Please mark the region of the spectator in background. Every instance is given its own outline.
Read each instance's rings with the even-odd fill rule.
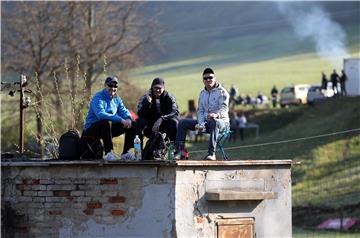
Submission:
[[[135,124],[132,119],[131,114],[128,109],[124,106],[123,102],[117,94],[118,84],[118,79],[114,76],[110,76],[106,78],[103,89],[94,95],[90,103],[90,106],[86,118],[83,134],[83,136],[92,136],[98,139],[102,139],[104,145],[105,155],[104,159],[111,161],[117,159],[113,151],[113,145],[112,138],[125,133],[125,140],[121,157],[121,159],[130,160],[136,159],[134,155],[128,150],[133,147],[133,141],[135,137]]]
[[[241,141],[244,141],[244,130],[246,126],[247,120],[244,113],[242,113],[239,119],[239,132]]]
[[[205,131],[210,134],[210,137],[208,147],[208,155],[203,159],[210,160],[216,160],[215,154],[216,146],[216,142],[220,133],[226,129],[229,125],[229,95],[226,89],[223,88],[217,81],[214,71],[210,68],[207,68],[203,71],[202,78],[205,88],[200,93],[198,103],[198,107],[197,120],[189,119],[184,119],[180,120],[179,124],[177,137],[175,145],[176,151],[175,157],[177,157],[184,149],[186,134],[187,130],[195,130],[197,127],[199,131]]]
[[[334,68],[332,75],[331,73],[330,79],[332,84],[332,88],[334,92],[334,96],[338,96],[339,94],[338,84],[339,80],[339,76]]]
[[[277,89],[275,85],[274,85],[272,89],[271,88],[272,103],[274,109],[277,105],[278,90]]]
[[[237,93],[237,89],[235,88],[234,84],[232,84],[229,90],[229,94],[230,98],[229,101],[229,105],[231,105],[231,108],[234,109],[236,104],[237,104],[236,97]]]
[[[165,90],[165,81],[161,78],[155,78],[152,82],[151,86],[147,93],[140,98],[138,105],[138,118],[137,122],[138,128],[138,133],[142,142],[144,134],[149,139],[153,131],[159,131],[162,133],[166,133],[166,135],[170,140],[174,142],[176,137],[178,122],[178,117],[179,113],[178,108],[175,97],[170,93]]]
[[[233,132],[230,134],[229,141],[229,143],[232,139],[235,144],[237,137],[237,133],[239,126],[239,119],[236,112],[234,111],[230,111],[229,114],[230,126],[230,130]]]
[[[339,79],[340,83],[341,94],[342,96],[346,96],[347,94],[346,87],[345,85],[347,80],[347,76],[344,71],[345,70],[342,70],[342,74]]]
[[[328,81],[327,77],[324,72],[322,72],[321,87],[323,90],[327,90],[327,87]]]

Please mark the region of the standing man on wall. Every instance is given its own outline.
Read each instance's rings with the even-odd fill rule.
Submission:
[[[134,160],[135,156],[128,150],[133,147],[133,141],[135,137],[135,124],[133,123],[131,115],[129,111],[124,105],[122,99],[117,94],[118,85],[119,83],[117,77],[113,76],[110,76],[106,78],[103,89],[94,95],[90,103],[90,106],[87,115],[84,129],[83,136],[91,136],[103,140],[105,155],[104,159],[109,161],[117,159],[113,151],[113,145],[112,138],[119,136],[125,132],[125,140],[121,159],[130,160]]]
[[[177,131],[178,123],[178,117],[179,113],[178,108],[175,97],[172,94],[165,90],[165,81],[161,78],[155,78],[152,82],[151,87],[146,94],[141,97],[138,104],[138,120],[137,118],[138,131],[141,141],[143,140],[143,133],[146,137],[150,138],[152,131],[159,131],[166,134],[166,135],[173,143],[175,140]]]
[[[215,154],[216,146],[216,142],[220,133],[229,127],[229,95],[226,89],[221,86],[216,80],[214,71],[210,68],[206,68],[203,72],[202,78],[205,88],[200,92],[198,104],[197,120],[191,119],[184,119],[179,122],[178,131],[175,144],[178,153],[180,149],[180,144],[185,144],[186,134],[187,130],[193,130],[197,129],[200,131],[205,131],[210,134],[210,137],[208,147],[208,155],[203,159],[212,160],[216,160]]]

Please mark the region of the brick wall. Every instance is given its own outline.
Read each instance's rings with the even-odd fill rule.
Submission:
[[[70,234],[76,237],[89,237],[90,232],[85,230],[89,221],[96,224],[103,224],[92,233],[96,237],[112,237],[111,232],[121,231],[121,226],[109,232],[100,232],[106,227],[121,224],[143,209],[144,215],[152,210],[143,206],[151,201],[144,201],[146,190],[161,186],[164,190],[166,198],[171,192],[171,178],[163,179],[157,168],[146,168],[126,167],[110,167],[106,168],[97,166],[84,168],[76,166],[72,168],[61,167],[55,168],[27,167],[29,168],[10,167],[2,168],[2,237],[66,237]],[[134,173],[137,168],[138,172]]]

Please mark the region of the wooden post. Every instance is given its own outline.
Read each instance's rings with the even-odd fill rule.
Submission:
[[[19,138],[20,154],[22,155],[24,152],[24,95],[23,80],[26,76],[22,74],[21,73],[19,85],[20,85],[20,122],[20,134]]]

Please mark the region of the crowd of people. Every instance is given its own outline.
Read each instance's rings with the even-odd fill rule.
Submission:
[[[335,69],[333,69],[333,71],[331,75],[329,80],[324,72],[320,73],[322,74],[321,81],[321,86],[323,90],[327,90],[329,88],[329,84],[330,84],[335,96],[345,96],[347,95],[346,86],[347,77],[343,69],[341,72],[341,76],[338,75]]]
[[[197,119],[188,118],[180,119],[179,112],[175,97],[169,92],[165,90],[165,81],[161,78],[155,78],[152,82],[151,86],[147,93],[140,98],[137,109],[138,118],[135,118],[126,107],[117,92],[119,85],[119,80],[114,76],[110,76],[105,79],[104,88],[96,94],[91,100],[82,135],[94,137],[103,141],[105,154],[104,159],[110,161],[117,159],[114,149],[112,138],[125,134],[125,139],[121,159],[128,160],[135,160],[135,155],[129,151],[134,145],[133,141],[137,134],[143,140],[143,136],[151,137],[152,132],[162,132],[175,146],[175,159],[179,158],[181,150],[185,149],[185,141],[188,130],[193,130],[202,131],[210,134],[208,146],[208,152],[204,159],[209,160],[215,160],[216,142],[219,136],[225,129],[229,127],[229,93],[221,85],[217,80],[214,71],[210,68],[205,68],[202,74],[202,81],[205,87],[200,93],[198,102]]]

